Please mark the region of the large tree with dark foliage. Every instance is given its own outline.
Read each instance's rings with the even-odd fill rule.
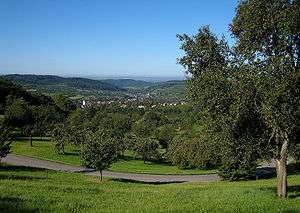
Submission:
[[[191,37],[184,35],[178,36],[182,43],[181,48],[186,54],[178,61],[185,67],[187,72],[191,77],[188,83],[188,89],[190,97],[201,111],[203,121],[213,129],[215,134],[221,136],[217,139],[222,144],[220,152],[222,156],[223,172],[241,175],[238,171],[243,170],[248,174],[255,169],[255,160],[259,158],[276,160],[277,168],[278,189],[277,193],[279,197],[286,197],[287,183],[287,159],[296,145],[299,134],[300,94],[299,72],[300,58],[300,26],[299,22],[300,10],[298,0],[244,0],[239,3],[231,28],[232,33],[236,38],[236,43],[231,50],[223,39],[219,40],[210,31],[208,27],[201,28],[197,35]]]
[[[237,41],[236,51],[243,56],[243,64],[249,64],[253,71],[253,78],[258,94],[256,100],[256,109],[260,114],[266,126],[267,143],[265,148],[276,161],[277,178],[278,182],[277,187],[277,193],[279,197],[286,197],[287,193],[287,160],[289,155],[295,147],[298,131],[299,133],[300,105],[300,4],[300,0],[272,0],[268,1],[260,0],[249,0],[245,1],[241,1],[239,5],[231,26],[231,30]]]
[[[18,128],[27,136],[29,136],[29,143],[31,147],[32,145],[32,133],[34,126],[34,119],[32,107],[25,101],[21,98],[17,98],[11,97],[7,100],[7,107],[5,108],[4,117],[4,122],[7,126],[11,127]]]

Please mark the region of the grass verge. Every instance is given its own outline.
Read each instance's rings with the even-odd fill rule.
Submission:
[[[2,166],[0,169],[0,212],[300,212],[300,175],[293,175],[288,177],[289,185],[289,190],[288,199],[279,200],[276,196],[275,191],[276,180],[272,179],[255,181],[235,182],[197,183],[166,184],[158,185],[139,183],[132,183],[118,180],[106,179],[102,182],[96,177],[92,177],[81,174],[75,174],[23,167],[9,166]]]

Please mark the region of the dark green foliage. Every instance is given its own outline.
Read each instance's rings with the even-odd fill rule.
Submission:
[[[264,157],[271,157],[275,159],[277,164],[277,178],[278,182],[277,193],[279,197],[286,197],[287,185],[287,162],[289,155],[293,152],[292,148],[298,143],[295,139],[299,131],[300,119],[300,85],[299,81],[300,55],[300,26],[299,22],[300,12],[300,2],[296,0],[269,1],[257,0],[240,1],[230,30],[232,31],[237,40],[236,50],[245,60],[239,62],[251,66],[253,79],[257,92],[256,103],[256,109],[260,115],[265,126],[265,148]]]
[[[37,88],[44,87],[48,87],[56,85],[65,85],[65,86],[83,90],[85,89],[100,90],[110,90],[114,91],[119,90],[123,90],[119,88],[110,84],[97,80],[88,79],[84,78],[65,78],[57,76],[47,75],[20,75],[14,74],[16,75],[10,75],[2,76],[6,79],[8,79],[17,83],[21,83],[28,86],[32,86]]]
[[[65,152],[65,144],[67,143],[66,136],[66,132],[64,124],[56,124],[55,128],[52,131],[51,138],[54,143],[54,147],[56,152],[59,153],[64,154]]]
[[[217,167],[220,163],[220,149],[217,143],[211,139],[209,141],[208,137],[204,137],[204,135],[198,135],[198,137],[194,136],[182,135],[174,138],[170,144],[167,155],[171,163],[178,166],[180,168],[185,168],[183,169],[192,168],[206,168]]]
[[[104,169],[108,169],[113,162],[117,157],[116,141],[109,137],[109,133],[108,133],[104,130],[100,130],[94,133],[90,132],[91,133],[87,133],[86,142],[83,144],[82,149],[80,154],[81,158],[82,161],[84,165],[97,170],[100,171],[101,175],[101,181],[102,179],[102,172]]]
[[[52,95],[54,96],[52,97],[55,103],[59,108],[62,111],[66,113],[70,113],[72,111],[76,109],[76,107],[74,103],[66,96],[62,94],[54,94],[56,95]]]
[[[85,141],[86,132],[88,131],[89,127],[89,122],[91,118],[91,115],[90,115],[88,110],[84,110],[79,108],[70,113],[68,117],[64,123],[64,135],[65,143],[66,143],[78,146],[82,145]]]
[[[33,107],[29,106],[27,102],[20,98],[14,99],[15,98],[11,98],[7,100],[7,106],[5,110],[4,117],[4,122],[7,126],[12,127],[20,128],[25,135],[31,137],[33,128],[34,126],[34,120],[32,108]]]
[[[10,153],[10,149],[11,147],[10,145],[12,141],[11,138],[11,132],[9,128],[2,125],[0,127],[0,165],[1,163],[1,159],[5,157]]]
[[[160,160],[160,154],[158,151],[159,146],[158,142],[154,139],[147,137],[146,138],[140,137],[134,137],[133,151],[134,151],[138,154],[137,155],[141,157],[144,162],[151,160]]]
[[[36,93],[30,93],[26,91],[22,88],[12,83],[5,81],[0,80],[0,87],[4,90],[0,92],[2,92],[4,96],[5,100],[4,109],[4,124],[12,128],[16,128],[21,135],[28,136],[31,147],[32,145],[32,135],[44,136],[50,131],[52,130],[55,123],[62,121],[65,115],[62,110],[59,109],[54,102],[51,97],[46,96]]]
[[[300,119],[299,69],[300,65],[300,51],[299,20],[300,8],[299,1],[285,0],[281,1],[247,0],[240,1],[232,24],[230,28],[237,41],[233,48],[229,48],[224,39],[219,39],[206,27],[201,28],[195,36],[179,35],[179,39],[182,43],[181,48],[186,54],[178,61],[183,65],[190,76],[188,83],[188,91],[191,99],[199,109],[201,117],[200,125],[208,125],[215,133],[222,149],[220,153],[223,167],[221,174],[232,179],[238,179],[251,176],[255,169],[257,158],[266,159],[275,158],[278,165],[278,195],[282,197],[286,196],[286,165],[288,156],[296,146]]]
[[[91,120],[91,121],[88,125],[88,129],[94,131],[94,132],[98,130],[99,129],[103,129],[107,131],[110,135],[109,137],[115,139],[118,152],[118,154],[123,155],[124,152],[126,148],[126,143],[124,140],[125,134],[129,132],[131,128],[132,120],[127,113],[115,112],[117,113],[104,113],[100,110]]]
[[[137,135],[141,137],[145,137],[154,136],[155,131],[157,127],[162,125],[166,123],[167,122],[167,118],[166,117],[161,115],[160,113],[156,111],[150,110],[145,113],[142,118],[134,123],[132,127],[132,132]]]
[[[261,122],[255,107],[256,103],[254,99],[257,94],[252,80],[246,76],[249,71],[246,66],[240,69],[236,69],[235,60],[231,61],[234,56],[224,39],[218,40],[214,34],[210,32],[209,27],[204,27],[199,30],[198,34],[192,37],[186,35],[178,36],[182,43],[181,47],[187,54],[178,61],[186,68],[188,73],[192,74],[188,84],[189,95],[198,109],[201,121],[197,122],[202,126],[202,130],[204,134],[200,134],[200,138],[197,144],[202,151],[201,155],[195,155],[204,166],[211,158],[214,154],[218,156],[224,168],[226,167],[227,177],[231,177],[234,173],[229,174],[233,165],[236,170],[242,168],[240,174],[244,174],[247,176],[253,173],[252,164],[258,157],[259,146],[257,144],[261,135]],[[239,168],[240,159],[237,159],[235,151],[239,147],[243,147],[238,151],[247,150],[252,159],[242,159],[243,166]],[[187,165],[191,165],[191,160],[195,158],[194,156],[186,157],[188,161]],[[244,138],[252,138],[251,143],[243,143]],[[190,146],[184,146],[188,149],[193,150],[193,146],[185,141]],[[217,161],[212,161],[215,165]],[[192,150],[187,153],[193,153]]]
[[[255,149],[255,145],[257,145],[252,138],[239,138],[235,141],[228,141],[226,146],[222,146],[222,160],[221,158],[222,165],[219,170],[219,175],[226,179],[232,180],[236,180],[253,179],[255,178],[256,169],[258,165],[257,162],[258,157],[257,155],[258,149]]]
[[[11,97],[17,98],[21,98],[22,99],[31,105],[39,106],[40,105],[51,105],[55,107],[55,105],[53,101],[50,97],[36,93],[32,93],[28,92],[23,88],[19,85],[13,83],[9,81],[5,80],[1,77],[0,78],[0,113],[3,113],[7,103],[7,99],[11,99]]]
[[[104,79],[106,80],[101,80],[102,82],[110,84],[115,86],[119,88],[128,89],[144,88],[147,87],[151,86],[155,83],[145,81],[129,79]]]
[[[33,109],[34,125],[34,129],[33,130],[35,135],[37,135],[41,137],[46,135],[50,132],[52,131],[56,124],[62,121],[64,117],[63,114],[59,113],[54,106],[50,105],[45,105],[47,106],[35,106],[31,109]]]
[[[168,124],[160,126],[156,130],[156,134],[155,132],[156,137],[160,144],[163,148],[167,148],[174,137],[176,133],[175,130],[174,126],[169,124]]]

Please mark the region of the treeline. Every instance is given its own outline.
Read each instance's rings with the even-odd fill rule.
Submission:
[[[107,136],[114,139],[116,143],[119,156],[122,156],[127,149],[135,152],[137,157],[141,158],[145,161],[168,161],[168,155],[173,139],[189,129],[194,128],[195,121],[192,121],[193,117],[193,109],[189,106],[176,106],[160,107],[145,109],[139,109],[135,107],[122,108],[118,106],[107,105],[99,107],[82,109],[79,108],[73,111],[64,122],[57,125],[53,132],[53,138],[58,152],[63,154],[65,145],[70,144],[81,146],[85,143],[87,137],[94,134],[98,131],[105,131]]]
[[[0,104],[1,144],[0,153],[2,148],[5,150],[9,150],[8,145],[11,141],[10,139],[14,136],[24,136],[28,137],[30,146],[32,146],[32,136],[38,136],[42,137],[50,134],[57,123],[61,122],[66,118],[67,118],[70,112],[76,109],[76,106],[65,96],[57,94],[52,97],[43,95],[39,93],[32,93],[27,91],[20,86],[6,80],[0,79]],[[8,151],[3,151],[1,157],[6,155]]]
[[[46,86],[47,87],[51,88],[51,86],[62,86],[84,90],[95,90],[120,91],[125,90],[108,82],[105,82],[100,80],[96,80],[84,78],[66,78],[57,76],[49,75],[25,75],[14,74],[10,75],[5,75],[1,77],[3,78],[12,81],[16,83],[24,85],[29,86],[32,88],[35,88],[40,89]]]

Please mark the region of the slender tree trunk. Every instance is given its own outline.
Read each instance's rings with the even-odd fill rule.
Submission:
[[[30,133],[29,140],[29,144],[31,148],[33,146],[32,141],[32,135]]]
[[[277,194],[279,198],[283,198],[287,197],[287,162],[288,146],[289,142],[287,138],[285,138],[283,145],[282,145],[279,159],[276,159],[276,163],[277,181]]]
[[[100,170],[100,171],[101,183],[103,178],[102,175],[102,170]]]

